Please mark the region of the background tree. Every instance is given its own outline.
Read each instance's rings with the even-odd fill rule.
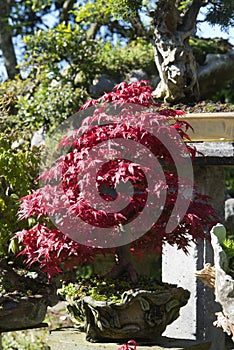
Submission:
[[[1,1],[0,6],[0,46],[4,63],[7,73],[9,79],[13,79],[15,75],[19,73],[19,69],[17,68],[16,47],[13,43],[17,41],[17,38],[21,37],[27,34],[34,33],[35,30],[48,28],[46,17],[50,14],[54,17],[56,13],[55,24],[63,21],[67,22],[69,18],[69,12],[76,1],[74,0],[31,0],[27,1],[15,0],[7,0],[5,1]]]
[[[3,57],[5,66],[7,73],[9,79],[14,79],[15,75],[19,73],[19,71],[16,67],[17,65],[17,61],[12,38],[13,37],[12,28],[9,23],[9,17],[11,10],[11,4],[10,0],[6,1],[1,1],[0,4],[0,14],[1,12],[0,19],[0,45],[2,52]]]
[[[204,7],[206,14],[205,20],[212,24],[218,23],[222,29],[226,29],[233,24],[234,10],[234,3],[226,0],[213,1],[209,0],[186,0],[182,1],[174,0],[145,1],[143,5],[141,0],[136,1],[114,0],[105,1],[101,0],[92,1],[60,0],[29,0],[25,2],[17,0],[9,0],[0,6],[5,6],[5,10],[2,9],[0,17],[1,31],[6,31],[7,35],[0,35],[4,39],[0,43],[9,79],[12,79],[18,71],[15,67],[16,61],[13,42],[14,37],[31,34],[31,38],[24,49],[28,46],[31,50],[30,57],[35,64],[35,55],[43,55],[47,52],[47,60],[54,63],[54,53],[50,56],[48,51],[49,43],[47,37],[47,31],[55,43],[58,32],[65,34],[65,30],[74,31],[73,40],[79,29],[79,34],[84,31],[82,40],[87,41],[87,48],[91,40],[98,43],[102,40],[101,52],[102,57],[99,66],[88,68],[79,75],[79,57],[73,56],[67,57],[65,48],[62,55],[57,54],[57,63],[69,61],[69,69],[72,68],[77,80],[88,85],[92,79],[80,79],[83,75],[93,78],[107,69],[111,74],[109,67],[116,65],[115,73],[120,72],[123,79],[127,68],[143,68],[137,62],[127,66],[115,57],[110,59],[110,50],[118,51],[120,47],[125,49],[125,53],[132,49],[132,44],[137,40],[140,53],[139,40],[144,47],[143,51],[144,55],[148,44],[148,51],[152,54],[149,44],[153,44],[154,49],[155,61],[160,78],[160,82],[154,92],[155,98],[173,101],[199,98],[199,94],[203,95],[203,91],[199,91],[199,79],[204,85],[204,79],[200,78],[198,68],[191,45],[191,38],[193,39],[196,32],[198,15]],[[223,72],[221,81],[230,80],[230,69],[234,69],[231,56],[227,64],[220,65]],[[63,46],[70,45],[68,35],[64,37]],[[45,35],[39,35],[34,32],[39,29]],[[226,45],[226,49],[233,54],[230,46]],[[62,32],[59,23],[64,25]],[[80,35],[74,42],[79,42]],[[3,48],[8,44],[8,51]],[[152,73],[153,65],[149,64]],[[60,50],[61,45],[55,49]],[[86,59],[87,54],[81,58]],[[52,26],[52,30],[47,28]],[[113,53],[118,56],[118,52]],[[71,11],[72,7],[75,11]],[[78,75],[74,71],[78,71]]]
[[[184,99],[199,99],[199,91],[197,69],[197,65],[191,48],[189,44],[189,38],[196,33],[197,18],[201,8],[206,6],[206,20],[212,24],[218,23],[222,29],[234,24],[234,3],[226,0],[222,1],[194,0],[181,1],[175,0],[162,0],[157,2],[157,6],[153,14],[153,22],[155,38],[155,59],[161,80],[154,93],[155,98],[163,98],[168,101],[172,101]]]

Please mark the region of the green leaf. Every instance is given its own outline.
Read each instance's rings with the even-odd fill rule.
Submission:
[[[8,252],[11,252],[16,255],[19,251],[19,247],[18,240],[16,239],[11,239],[8,247]]]

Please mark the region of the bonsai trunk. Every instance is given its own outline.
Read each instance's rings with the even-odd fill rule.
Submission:
[[[161,80],[153,93],[155,98],[169,102],[181,101],[190,99],[197,100],[199,96],[197,69],[197,65],[189,44],[189,37],[196,32],[196,21],[198,13],[203,3],[203,0],[194,0],[187,11],[183,14],[176,8],[176,0],[160,0],[157,5],[157,8],[154,14],[154,29],[155,39],[154,43],[155,53],[155,61],[159,74]]]
[[[124,273],[128,273],[129,277],[131,281],[136,282],[137,280],[137,273],[133,265],[131,259],[130,246],[129,244],[124,246],[118,247],[116,248],[116,252],[115,257],[116,263],[115,265],[110,272],[106,274],[106,277],[111,277],[113,278],[118,277],[124,274]]]

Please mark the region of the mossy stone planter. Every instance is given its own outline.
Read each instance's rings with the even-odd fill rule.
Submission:
[[[37,326],[44,320],[48,306],[53,306],[59,302],[56,289],[52,284],[44,283],[39,278],[35,278],[25,275],[23,270],[14,268],[5,261],[0,261],[0,282],[1,286],[0,299],[0,332],[30,328]]]
[[[186,304],[190,295],[189,291],[173,286],[166,285],[162,288],[155,291],[137,290],[139,291],[128,291],[123,294],[121,303],[97,301],[88,296],[80,300],[76,300],[67,307],[72,314],[77,322],[77,327],[81,330],[86,332],[86,339],[91,342],[106,340],[120,340],[127,339],[154,340],[163,333],[168,325],[178,318],[180,308]]]
[[[40,324],[44,320],[46,313],[48,304],[48,300],[44,296],[40,295],[35,295],[33,296],[23,297],[19,299],[12,296],[12,298],[1,302],[0,317],[0,331],[7,331],[21,329],[30,328]]]

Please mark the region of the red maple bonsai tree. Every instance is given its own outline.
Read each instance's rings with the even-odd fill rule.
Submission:
[[[45,170],[40,177],[43,184],[40,188],[22,199],[20,214],[21,218],[37,217],[38,222],[33,228],[16,233],[17,237],[23,248],[19,254],[26,256],[25,262],[29,265],[37,264],[43,272],[47,273],[50,278],[68,268],[90,261],[100,252],[112,252],[116,254],[116,265],[109,274],[115,277],[127,271],[133,281],[137,279],[137,274],[132,265],[129,258],[131,254],[141,257],[147,252],[161,252],[163,243],[166,242],[186,251],[191,241],[197,242],[199,238],[205,238],[207,230],[216,222],[216,216],[214,211],[208,203],[206,196],[193,192],[193,196],[183,217],[178,220],[178,224],[171,232],[167,232],[166,227],[174,208],[178,195],[178,175],[173,158],[165,145],[147,129],[146,124],[163,134],[173,141],[175,129],[182,140],[189,140],[187,130],[190,126],[185,122],[180,120],[181,111],[165,108],[155,103],[152,97],[152,90],[147,81],[142,81],[128,84],[122,83],[114,88],[112,92],[106,93],[97,100],[89,100],[79,110],[86,113],[87,117],[83,120],[81,128],[62,138],[59,147],[66,150],[63,155],[59,156],[50,169]],[[116,200],[118,183],[130,181],[134,191],[128,205],[115,213],[96,209],[87,200],[85,191],[81,181],[77,181],[79,174],[83,174],[82,181],[87,181],[93,174],[93,169],[99,162],[92,162],[87,156],[95,146],[100,145],[109,140],[131,140],[146,147],[162,165],[165,180],[158,179],[155,183],[151,194],[160,200],[161,192],[165,195],[164,206],[157,219],[146,232],[138,237],[134,236],[134,230],[130,231],[131,238],[126,245],[115,244],[121,235],[127,234],[125,228],[128,222],[132,222],[142,214],[145,206],[149,205],[148,201],[149,191],[148,187],[153,171],[146,166],[143,170],[138,163],[125,158],[121,159],[117,149],[112,158],[100,166],[95,176],[96,186],[102,199],[107,202]],[[107,244],[97,244],[96,237],[91,235],[99,228],[105,228],[110,229],[111,235]],[[191,159],[196,156],[196,149],[185,142],[183,151],[178,147],[178,152],[186,151]],[[79,232],[79,224],[78,217],[94,229],[90,234],[84,231]],[[94,122],[105,116],[107,121],[109,112],[110,122],[95,124]],[[72,239],[69,230],[74,231],[74,226],[80,239]],[[144,216],[144,220],[149,221],[154,208]],[[94,126],[82,130],[85,125]],[[115,107],[108,110],[110,103]],[[120,113],[123,118],[116,118]]]

